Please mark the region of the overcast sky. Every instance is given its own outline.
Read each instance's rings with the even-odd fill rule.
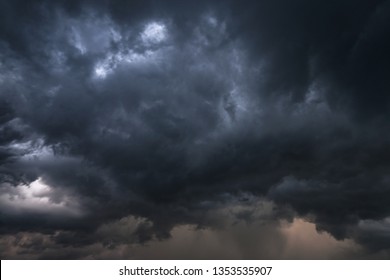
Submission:
[[[25,258],[63,259],[126,258],[201,258],[271,258],[275,259],[324,258],[390,258],[390,1],[357,0],[157,1],[44,1],[0,0],[0,255],[2,259]]]

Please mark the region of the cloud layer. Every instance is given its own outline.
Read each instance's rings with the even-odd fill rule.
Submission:
[[[177,238],[183,228],[194,227],[200,230],[234,232],[237,223],[261,223],[260,227],[245,227],[248,234],[259,231],[259,236],[271,236],[286,224],[305,220],[314,224],[319,232],[333,238],[353,243],[354,253],[334,256],[346,258],[368,256],[376,258],[387,257],[390,246],[390,185],[389,84],[388,79],[390,39],[390,24],[386,20],[390,12],[390,1],[323,1],[319,3],[307,0],[285,1],[200,1],[190,4],[172,0],[163,2],[153,1],[0,1],[0,232],[5,259],[23,257],[10,239],[14,234],[38,241],[40,247],[54,248],[50,256],[34,245],[24,257],[63,258],[90,258],[130,244],[151,244]],[[260,257],[300,258],[299,254],[285,254],[278,250]],[[103,246],[98,250],[85,250],[89,246]],[[281,235],[280,244],[289,239]],[[237,254],[240,258],[257,256]],[[113,258],[128,256],[114,253]]]

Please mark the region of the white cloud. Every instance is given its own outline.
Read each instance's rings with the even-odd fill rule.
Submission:
[[[25,213],[32,213],[54,215],[61,215],[77,217],[82,215],[80,207],[74,198],[64,195],[62,196],[61,201],[57,202],[52,200],[51,197],[55,195],[56,190],[44,182],[42,178],[38,178],[29,185],[20,185],[15,187],[10,185],[3,184],[0,194],[0,208],[2,212],[11,212],[20,214]]]
[[[167,29],[165,25],[161,23],[156,22],[152,22],[152,23],[147,24],[142,33],[141,34],[141,38],[144,43],[148,45],[153,44],[155,44],[163,42],[167,37]]]

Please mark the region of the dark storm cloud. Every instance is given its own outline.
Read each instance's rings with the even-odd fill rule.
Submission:
[[[50,244],[64,248],[78,244],[91,246],[101,239],[106,247],[126,243],[143,243],[154,238],[165,239],[175,226],[192,224],[202,227],[220,228],[221,224],[211,214],[228,204],[235,205],[237,198],[243,205],[254,196],[274,201],[276,209],[266,221],[285,219],[289,221],[296,215],[313,221],[319,231],[327,231],[338,239],[351,238],[373,250],[389,248],[388,218],[390,214],[388,105],[389,31],[389,1],[198,1],[192,4],[181,1],[27,1],[2,1],[0,11],[0,163],[1,233],[6,234],[21,231],[33,231],[51,234]],[[249,208],[235,214],[250,224],[258,216]],[[128,236],[123,232],[130,216],[135,225]]]
[[[325,78],[326,86],[331,88],[327,100],[334,108],[351,110],[360,118],[373,117],[378,113],[387,115],[389,102],[387,93],[390,85],[386,82],[386,75],[389,62],[389,57],[387,52],[390,42],[387,35],[390,27],[385,19],[389,13],[390,5],[389,1],[284,1],[279,1],[252,1],[247,5],[238,4],[235,8],[235,14],[240,20],[236,22],[237,30],[237,36],[246,36],[249,40],[253,52],[259,56],[267,55],[267,78],[266,84],[269,94],[280,93],[288,91],[298,100],[302,99],[313,80]]]

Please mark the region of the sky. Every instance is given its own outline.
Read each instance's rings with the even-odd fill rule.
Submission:
[[[302,0],[212,1],[148,0],[48,1],[0,0],[0,258],[5,259],[390,259],[390,1],[368,0]]]

